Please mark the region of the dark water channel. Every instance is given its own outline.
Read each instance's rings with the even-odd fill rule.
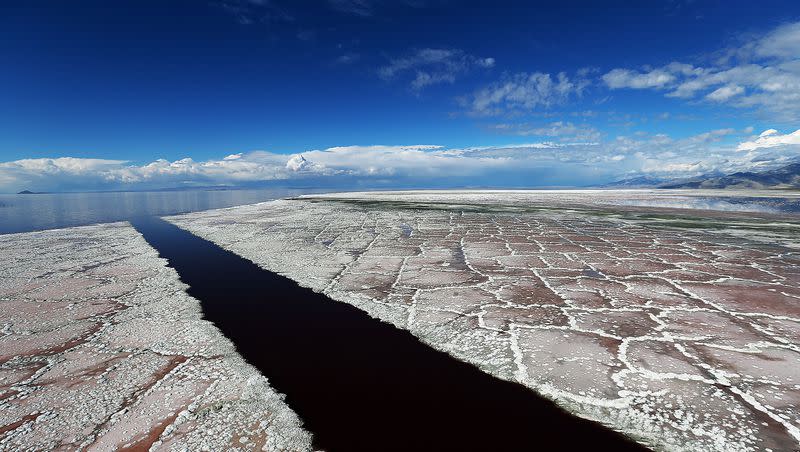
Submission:
[[[643,449],[623,436],[569,414],[520,385],[500,380],[419,342],[411,333],[374,319],[358,309],[301,287],[291,280],[264,270],[244,259],[164,221],[153,217],[134,220],[133,224],[190,286],[188,293],[201,301],[204,315],[232,340],[243,357],[268,377],[271,385],[286,396],[286,403],[303,419],[305,427],[314,434],[316,447],[329,451],[442,451],[611,450],[618,451]]]

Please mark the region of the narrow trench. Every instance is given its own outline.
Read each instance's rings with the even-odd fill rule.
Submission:
[[[134,226],[190,287],[187,292],[200,301],[204,313],[236,346],[245,359],[261,371],[276,390],[286,395],[286,403],[298,414],[314,437],[315,447],[328,451],[437,451],[450,450],[513,451],[536,450],[645,450],[642,446],[598,424],[575,417],[521,385],[497,379],[424,344],[408,332],[376,320],[356,308],[303,288],[290,279],[261,269],[253,263],[156,217],[131,220]]]

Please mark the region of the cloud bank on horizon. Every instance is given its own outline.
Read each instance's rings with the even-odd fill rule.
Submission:
[[[356,182],[363,186],[418,186],[422,187],[493,186],[504,187],[583,186],[646,174],[666,178],[690,177],[707,173],[765,169],[788,163],[800,157],[800,130],[785,134],[771,129],[754,136],[751,130],[719,129],[682,139],[675,139],[663,134],[618,137],[613,141],[598,143],[568,143],[546,142],[517,145],[451,149],[436,145],[384,146],[343,146],[288,155],[264,151],[233,154],[223,158],[198,161],[188,158],[171,161],[160,159],[139,166],[128,161],[71,157],[24,159],[0,163],[0,191],[13,192],[25,189],[37,191],[76,190],[143,189],[203,186],[229,186],[284,182],[310,182],[322,186]],[[744,138],[737,143],[724,142],[731,136]]]
[[[164,129],[181,128],[177,148],[192,149],[190,139],[204,150],[124,153],[113,150],[74,154],[56,147],[35,148],[36,159],[19,152],[12,158],[0,158],[0,192],[150,189],[217,185],[304,184],[311,186],[494,187],[588,186],[644,175],[672,178],[773,168],[800,159],[800,21],[787,13],[759,31],[723,35],[718,23],[709,24],[708,34],[720,41],[713,48],[692,54],[692,42],[675,54],[629,40],[630,49],[615,47],[613,52],[580,68],[568,59],[512,59],[508,56],[548,47],[541,42],[520,47],[505,36],[506,49],[472,38],[474,31],[450,27],[445,34],[426,11],[460,15],[448,2],[414,0],[396,3],[372,0],[322,2],[313,16],[340,22],[316,24],[295,5],[280,1],[225,0],[209,4],[230,23],[219,29],[227,33],[270,33],[273,41],[295,39],[296,51],[279,71],[256,72],[250,48],[245,47],[246,69],[267,78],[242,79],[242,72],[214,73],[207,85],[191,77],[188,107],[177,115],[168,104]],[[236,145],[237,133],[225,133],[224,152],[208,148],[199,136],[214,128],[195,123],[209,116],[220,122],[226,118],[195,107],[194,98],[221,89],[226,93],[204,98],[231,118],[224,126],[249,120],[269,109],[277,126],[268,132],[249,125],[246,131],[258,130],[259,141],[274,134],[277,141],[291,137],[293,144],[271,143],[268,147],[292,152],[246,151],[224,156],[234,150],[255,149],[261,145]],[[587,43],[555,29],[550,37],[557,55],[572,54],[588,58]],[[357,33],[332,35],[344,25],[360,30],[364,26],[376,41],[403,42],[389,51],[360,42]],[[102,124],[102,114],[71,143],[92,139],[93,131],[113,142],[111,130],[124,121]],[[57,100],[70,90],[58,88],[51,110],[91,109],[88,91],[70,104]],[[145,93],[127,106],[152,103],[164,86],[145,86],[153,91],[132,89],[148,77],[138,77],[122,90]],[[303,65],[302,55],[327,51],[323,76]],[[497,34],[507,29],[520,36],[530,28],[498,17]],[[405,17],[415,33],[396,39],[403,28],[387,18]],[[432,142],[437,144],[326,146],[363,141],[377,143]],[[569,10],[541,11],[563,19],[563,27],[574,21]],[[159,115],[159,109],[150,106],[132,116],[137,120]],[[174,77],[181,83],[161,93],[165,98],[184,86],[184,76]],[[23,132],[8,132],[8,136],[40,143]],[[280,104],[279,91],[287,91],[288,103]],[[294,84],[305,96],[295,103]],[[291,83],[271,78],[286,72]],[[336,71],[350,71],[347,79],[336,78]],[[611,10],[605,18],[610,24],[618,14]],[[242,94],[226,88],[242,83]],[[615,35],[607,30],[596,36],[611,39]],[[234,69],[238,56],[224,60]],[[270,92],[268,97],[255,98],[262,89]],[[38,108],[36,115],[49,115],[47,108]],[[691,20],[701,21],[702,15],[694,11]],[[100,113],[113,111],[101,103]],[[316,86],[328,79],[334,86]],[[670,5],[664,14],[677,15]],[[234,103],[221,105],[230,96]],[[680,8],[699,7],[688,3]]]

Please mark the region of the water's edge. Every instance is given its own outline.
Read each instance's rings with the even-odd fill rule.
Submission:
[[[374,319],[353,306],[331,300],[284,277],[264,270],[251,262],[158,218],[141,218],[130,221],[190,287],[186,291],[201,302],[205,318],[213,322],[236,346],[245,359],[261,371],[276,390],[286,395],[286,402],[304,421],[306,428],[314,434],[315,446],[328,451],[389,450],[571,450],[593,448],[617,450],[643,450],[642,446],[593,422],[573,416],[519,384],[500,380],[426,345],[408,332]]]

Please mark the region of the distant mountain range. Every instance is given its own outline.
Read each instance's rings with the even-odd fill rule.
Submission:
[[[658,188],[671,189],[688,188],[711,189],[800,189],[800,161],[774,169],[755,172],[738,172],[730,174],[709,174],[693,178],[677,180],[646,176],[641,176],[618,181],[602,186],[606,188]]]
[[[624,179],[599,186],[602,188],[650,188],[659,186],[662,184],[668,183],[673,181],[673,179],[663,178],[652,176],[638,176],[636,177]]]

